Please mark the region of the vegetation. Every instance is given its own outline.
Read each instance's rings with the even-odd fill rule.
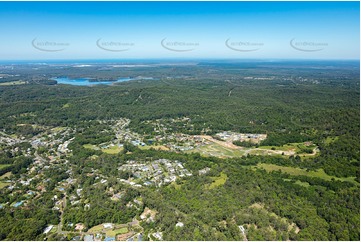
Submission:
[[[316,171],[306,171],[305,169],[290,167],[274,165],[275,164],[264,164],[260,163],[256,166],[264,169],[267,171],[282,171],[294,176],[307,176],[319,178],[330,181],[331,180],[335,180],[348,181],[357,184],[357,183],[354,179],[356,178],[354,177],[343,178],[339,178],[332,176],[328,175],[323,171],[325,170],[320,169]]]
[[[257,146],[257,145],[251,142],[247,141],[233,141],[232,143],[238,146],[245,147],[252,147]]]
[[[227,175],[225,173],[221,173],[219,177],[213,177],[213,182],[207,187],[210,189],[212,189],[222,185],[225,184],[225,183],[227,179]]]
[[[167,65],[154,68],[117,68],[100,71],[98,66],[81,68],[45,66],[37,70],[36,65],[14,65],[3,70],[12,78],[2,78],[0,89],[0,187],[9,186],[0,190],[0,240],[70,240],[80,235],[76,223],[84,226],[83,235],[99,230],[104,222],[123,226],[102,233],[108,236],[130,232],[142,233],[145,240],[155,232],[163,232],[163,240],[244,240],[238,226],[244,226],[247,240],[360,240],[360,191],[359,62],[293,62],[287,63],[201,62],[195,65]],[[202,145],[196,142],[193,149],[185,151],[173,150],[166,141],[170,134],[213,135],[225,131],[268,135],[259,145],[237,141],[224,146],[215,142]],[[149,177],[141,177],[140,172],[119,169],[128,162],[153,164],[158,159],[177,161],[191,174],[181,176],[175,173],[175,179],[159,186],[145,183]],[[54,76],[77,78],[87,77],[96,80],[115,80],[121,76],[153,76],[153,80],[139,80],[91,87],[62,85],[49,81]],[[46,234],[43,229],[52,224],[62,230]],[[146,207],[155,213],[145,218],[141,216]],[[128,126],[116,124],[121,119],[131,120]],[[21,79],[27,82],[20,85],[9,84]],[[130,132],[138,133],[140,138],[129,137]],[[134,145],[136,140],[148,145]],[[273,151],[272,155],[267,155],[264,150]],[[139,225],[128,225],[137,221]],[[176,226],[180,222],[185,226]]]

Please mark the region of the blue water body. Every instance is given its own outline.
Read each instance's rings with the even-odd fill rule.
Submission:
[[[71,79],[67,77],[61,77],[52,79],[55,80],[59,83],[57,84],[66,84],[80,86],[84,86],[101,85],[111,85],[115,83],[123,82],[127,81],[145,79],[150,80],[154,79],[152,77],[148,77],[126,78],[121,78],[116,81],[89,81],[92,79],[88,78],[83,78]]]
[[[21,201],[16,203],[12,206],[17,207],[23,204],[23,201]]]
[[[106,241],[115,241],[115,237],[107,237],[103,240]]]

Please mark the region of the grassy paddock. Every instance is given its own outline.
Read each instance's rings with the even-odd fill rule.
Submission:
[[[0,169],[1,169],[11,166],[11,164],[0,164]]]
[[[138,148],[140,148],[142,150],[148,150],[154,148],[152,149],[159,150],[168,150],[170,149],[163,145],[148,145],[146,146],[138,146]]]
[[[9,178],[12,174],[11,172],[8,172],[6,173],[1,176],[0,175],[0,179],[5,179]]]
[[[101,225],[97,225],[93,227],[88,230],[89,233],[98,233],[102,231],[104,227],[103,228],[103,224],[99,224]]]
[[[1,189],[9,185],[10,185],[10,183],[2,182],[0,182],[0,189]]]
[[[123,147],[119,147],[117,145],[104,149],[102,149],[102,152],[109,154],[116,154],[120,153],[123,149]]]
[[[0,83],[0,86],[4,86],[17,85],[21,85],[26,84],[26,82],[21,80],[17,80],[19,81],[13,81]]]
[[[234,149],[226,148],[222,146],[215,143],[213,143],[211,144],[202,146],[198,148],[191,150],[187,151],[187,153],[198,152],[202,155],[207,156],[214,156],[223,158],[228,157],[239,157],[245,154],[244,153],[243,151]]]
[[[227,180],[227,176],[226,174],[222,172],[219,177],[212,177],[213,181],[210,185],[207,185],[208,190],[209,189],[212,189],[225,184],[226,180]]]
[[[91,144],[84,144],[83,147],[87,149],[100,150],[100,148],[95,145]]]
[[[258,168],[262,168],[269,172],[281,170],[281,171],[289,174],[295,176],[304,176],[315,177],[323,179],[329,181],[331,181],[332,178],[336,180],[342,181],[346,181],[351,182],[355,184],[359,184],[354,180],[355,177],[340,178],[326,174],[323,169],[319,169],[316,171],[308,171],[305,169],[294,167],[281,166],[272,164],[259,163],[256,167]]]
[[[110,230],[106,231],[106,235],[110,237],[114,237],[118,234],[121,234],[128,233],[128,229],[125,227],[121,228],[115,229],[114,230]]]

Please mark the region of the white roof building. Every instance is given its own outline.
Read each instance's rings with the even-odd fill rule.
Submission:
[[[111,223],[104,223],[103,226],[105,229],[112,229],[113,228],[113,224]]]
[[[49,225],[49,226],[45,228],[44,233],[45,234],[49,233],[54,226],[55,225]]]
[[[176,227],[183,227],[185,225],[181,222],[178,222],[176,225]]]

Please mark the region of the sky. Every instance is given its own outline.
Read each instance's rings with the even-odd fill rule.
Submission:
[[[360,2],[354,2],[0,2],[0,60],[45,60],[68,59],[103,59],[192,58],[281,59],[360,59]]]

